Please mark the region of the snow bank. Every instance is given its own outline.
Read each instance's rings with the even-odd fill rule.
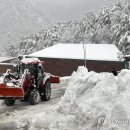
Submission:
[[[57,123],[53,123],[52,128],[58,128],[59,130],[62,128],[66,129],[66,125],[70,130],[72,129],[79,130],[98,130],[96,129],[109,130],[116,129],[121,130],[125,130],[130,128],[130,75],[130,71],[128,70],[122,70],[118,76],[119,77],[115,77],[110,73],[100,73],[100,74],[93,72],[87,72],[87,69],[83,67],[79,67],[77,71],[73,73],[67,89],[65,94],[62,98],[57,109],[57,113],[61,113],[67,118],[62,120],[60,119],[55,122]],[[61,122],[58,125],[57,122]]]

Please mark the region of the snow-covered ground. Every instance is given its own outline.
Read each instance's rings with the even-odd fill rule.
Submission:
[[[84,67],[79,67],[77,72],[73,72],[72,77],[62,78],[62,82],[58,85],[53,85],[52,93],[52,97],[50,101],[46,102],[42,102],[34,106],[29,105],[25,103],[16,103],[16,105],[12,107],[7,107],[1,103],[0,108],[0,129],[4,128],[8,129],[35,130],[129,130],[130,126],[130,70],[122,70],[117,77],[114,77],[112,73],[100,73],[90,72]],[[65,95],[64,93],[65,90]]]

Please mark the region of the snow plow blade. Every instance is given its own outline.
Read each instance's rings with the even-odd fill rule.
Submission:
[[[22,88],[14,87],[10,87],[5,84],[0,84],[0,99],[3,99],[12,98],[16,99],[24,97],[24,93]]]
[[[52,83],[60,83],[60,77],[52,75],[51,74],[50,81]]]

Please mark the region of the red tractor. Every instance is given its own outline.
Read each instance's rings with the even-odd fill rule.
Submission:
[[[59,78],[58,76],[54,76],[48,73],[45,73],[44,70],[43,65],[44,63],[37,58],[24,58],[26,59],[22,59],[15,69],[17,70],[17,74],[15,74],[15,75],[10,72],[12,71],[8,69],[4,76],[3,81],[4,82],[0,84],[0,99],[4,99],[5,104],[8,106],[14,105],[16,99],[20,99],[22,101],[26,101],[33,105],[37,104],[40,100],[43,101],[47,101],[50,99],[51,95],[51,83],[60,83]]]

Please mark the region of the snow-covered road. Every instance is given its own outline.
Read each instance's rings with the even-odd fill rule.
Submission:
[[[64,95],[64,94],[66,87],[66,82],[62,81],[61,82],[60,84],[52,84],[52,95],[50,101],[45,102],[41,102],[36,105],[29,105],[29,103],[17,101],[16,102],[14,106],[9,107],[4,104],[2,100],[0,103],[0,130],[12,130],[19,129],[23,130],[24,129],[28,129],[27,127],[29,126],[28,122],[42,113],[43,114],[44,112],[47,113],[51,112],[58,103],[59,102],[62,95]]]

